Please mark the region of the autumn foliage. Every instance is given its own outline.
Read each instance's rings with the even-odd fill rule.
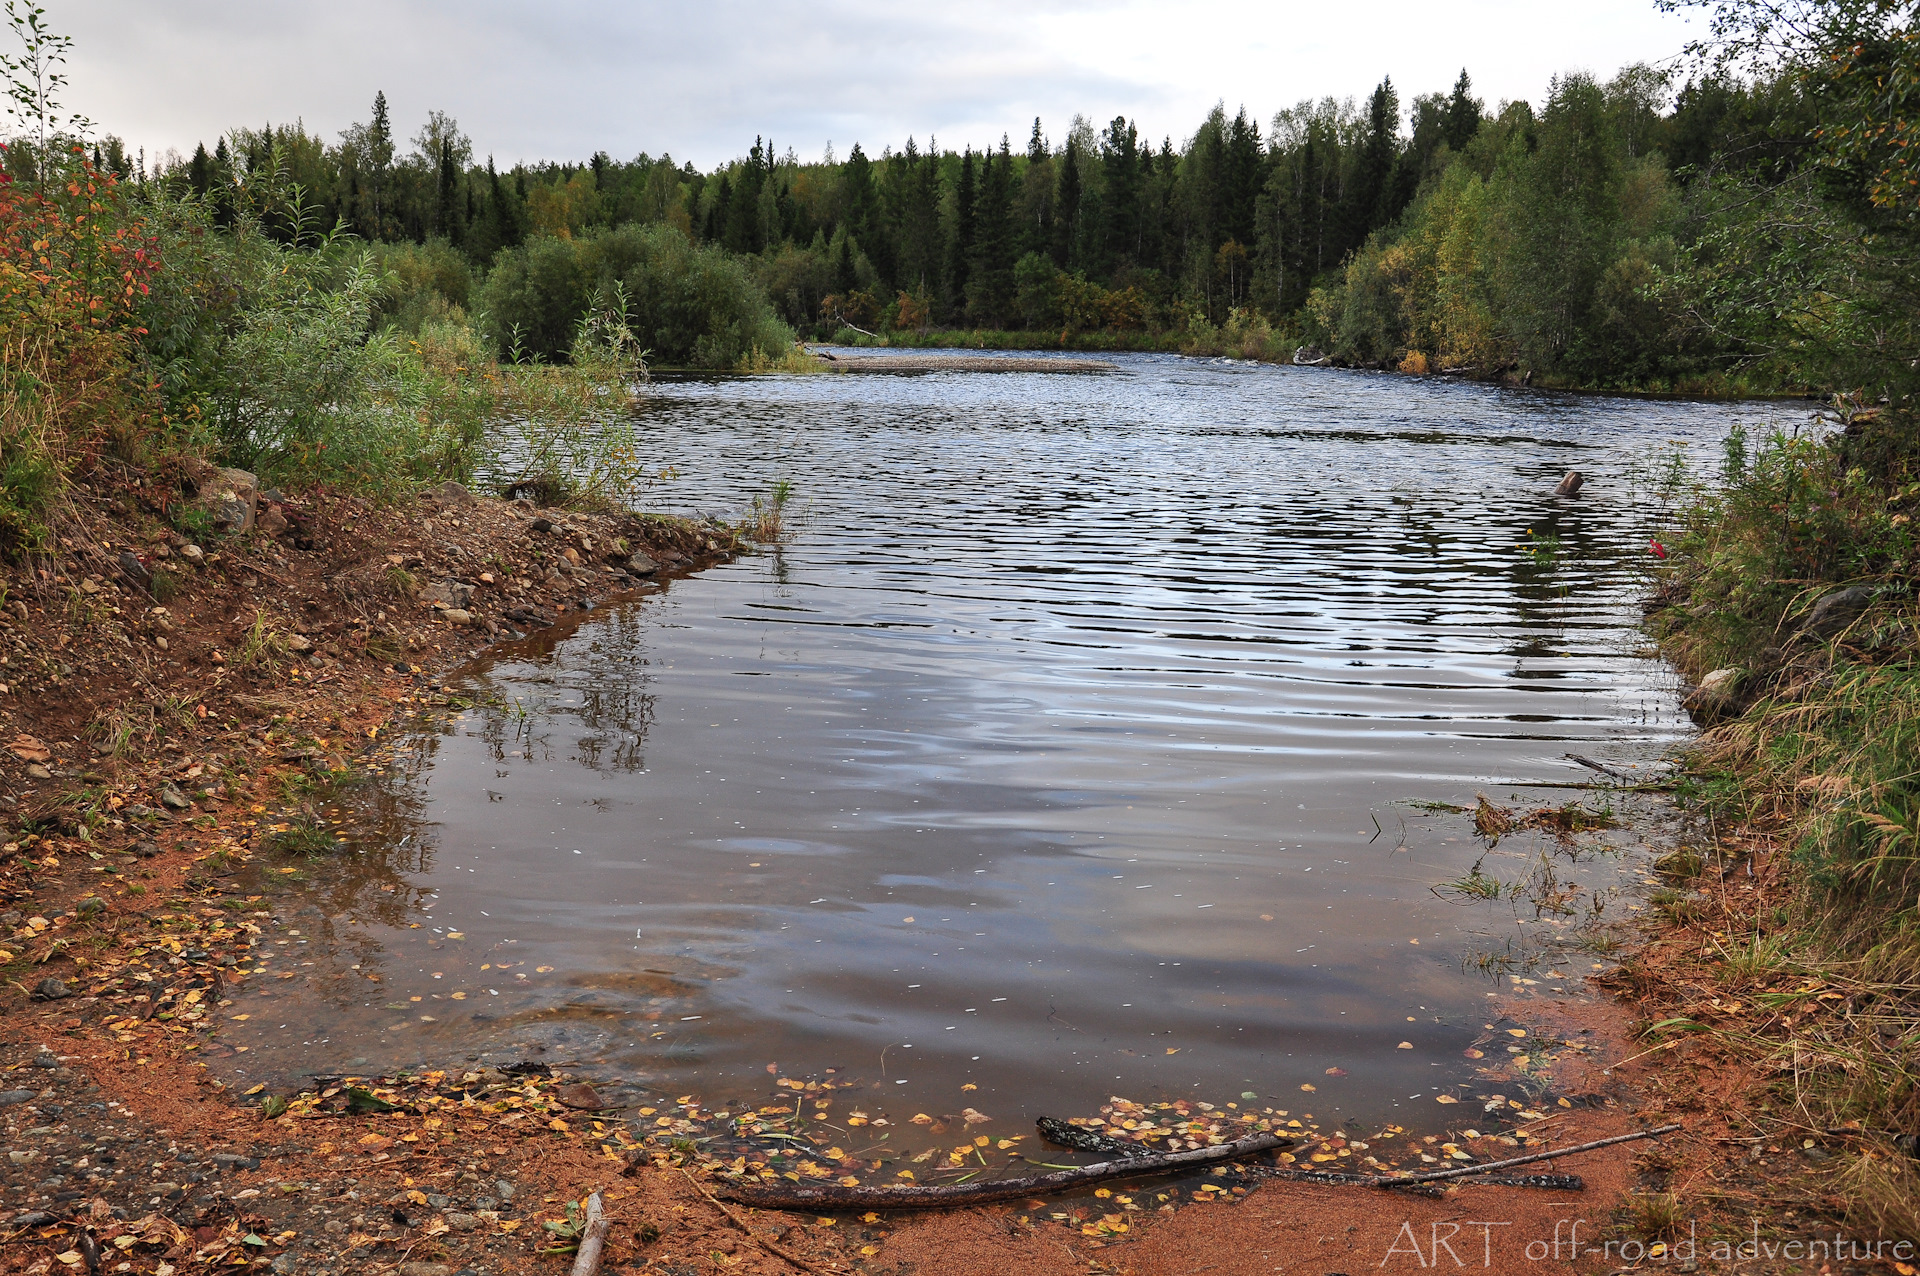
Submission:
[[[46,180],[28,181],[0,172],[0,360],[8,371],[0,386],[0,542],[10,549],[34,546],[47,537],[47,510],[71,475],[91,470],[107,452],[129,457],[152,417],[152,398],[139,373],[141,332],[134,315],[157,264],[142,221],[128,212],[122,189],[113,175],[99,173],[77,148],[69,163]]]

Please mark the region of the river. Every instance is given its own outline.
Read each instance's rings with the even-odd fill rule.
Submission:
[[[540,1057],[658,1093],[721,1101],[765,1087],[768,1071],[858,1078],[904,1108],[964,1101],[1003,1119],[1089,1110],[1115,1093],[1138,1100],[1314,1097],[1336,1119],[1427,1121],[1433,1095],[1459,1079],[1506,969],[1488,953],[1530,953],[1529,976],[1573,984],[1602,961],[1549,933],[1570,923],[1511,900],[1464,902],[1433,891],[1487,853],[1466,815],[1431,805],[1579,797],[1518,783],[1599,779],[1565,754],[1648,768],[1690,732],[1671,671],[1644,653],[1636,603],[1677,456],[1710,475],[1728,425],[1789,419],[1793,405],[1687,403],[1564,395],[1415,378],[1154,356],[1118,356],[1115,374],[761,377],[657,382],[639,424],[664,479],[649,497],[661,510],[734,514],[777,479],[794,485],[787,542],[597,612],[576,628],[501,647],[448,684],[474,706],[421,729],[359,801],[383,832],[280,905],[315,962],[269,1012],[224,1033],[250,1075]],[[1634,880],[1632,853],[1590,857],[1579,871]],[[1588,478],[1577,499],[1551,494],[1569,468]]]

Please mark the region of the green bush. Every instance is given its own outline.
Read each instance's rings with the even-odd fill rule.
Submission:
[[[653,362],[670,366],[722,369],[753,365],[782,353],[795,342],[794,331],[778,318],[743,260],[720,249],[695,244],[670,225],[628,225],[576,239],[540,238],[502,254],[479,296],[489,329],[502,355],[557,360],[567,356],[596,299],[617,283],[626,290],[628,323]]]

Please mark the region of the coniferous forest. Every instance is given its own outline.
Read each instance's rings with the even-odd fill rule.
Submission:
[[[273,186],[282,238],[338,227],[371,246],[389,279],[383,313],[407,332],[446,319],[476,323],[502,356],[563,358],[596,298],[616,286],[652,361],[663,365],[752,368],[780,358],[794,338],[1175,349],[1278,358],[1303,345],[1341,364],[1533,379],[1544,384],[1713,390],[1826,386],[1847,375],[1840,353],[1858,334],[1823,301],[1908,259],[1904,217],[1876,201],[1870,163],[1836,157],[1832,124],[1851,72],[1793,57],[1759,63],[1697,57],[1686,77],[1638,65],[1603,80],[1575,72],[1554,78],[1540,102],[1485,103],[1464,69],[1451,87],[1406,98],[1389,78],[1356,99],[1303,102],[1264,119],[1218,106],[1183,139],[1145,137],[1131,120],[1032,122],[1011,135],[956,147],[930,138],[878,139],[808,162],[764,136],[713,172],[647,154],[499,167],[447,115],[434,111],[407,142],[379,95],[366,119],[330,142],[295,124],[237,128],[187,157],[139,161],[108,139],[97,159],[123,178],[206,200],[219,221],[254,188]]]

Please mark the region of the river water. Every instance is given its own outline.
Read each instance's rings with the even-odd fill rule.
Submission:
[[[717,1103],[765,1086],[768,1071],[860,1077],[906,1108],[965,1101],[1000,1118],[1089,1111],[1114,1093],[1142,1101],[1316,1095],[1328,1113],[1404,1121],[1460,1073],[1494,988],[1475,957],[1554,924],[1509,901],[1464,905],[1432,891],[1483,856],[1468,816],[1419,804],[1568,797],[1514,783],[1590,779],[1565,753],[1650,765],[1689,731],[1671,672],[1642,654],[1635,603],[1673,454],[1708,470],[1729,424],[1783,418],[1791,408],[1565,396],[1416,378],[1124,355],[1115,374],[765,377],[657,383],[640,422],[658,465],[678,471],[652,497],[666,511],[735,513],[777,479],[794,484],[789,541],[494,653],[448,686],[477,705],[417,732],[390,773],[355,799],[384,832],[278,903],[307,976],[223,1035],[251,1075],[534,1057]],[[1550,946],[1539,976],[1577,981],[1592,955]],[[1551,494],[1571,468],[1588,476],[1577,500]]]

